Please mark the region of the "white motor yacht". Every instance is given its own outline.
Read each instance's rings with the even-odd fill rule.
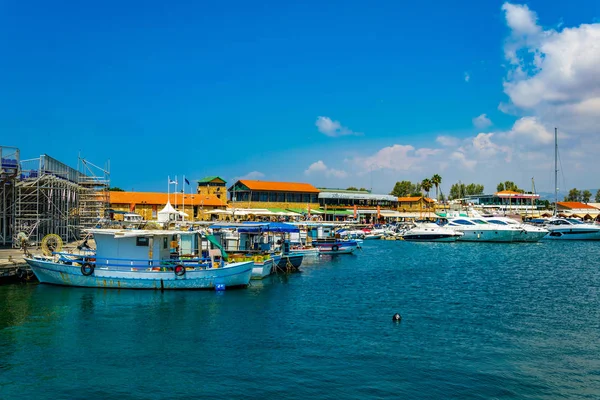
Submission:
[[[521,234],[515,237],[513,241],[520,242],[536,242],[543,238],[549,231],[543,227],[535,226],[527,224],[520,223],[511,218],[505,217],[489,217],[485,219],[486,222],[501,225],[513,226],[521,230]]]
[[[578,220],[569,218],[553,218],[546,223],[545,228],[550,232],[543,239],[562,240],[600,240],[600,225],[584,223]]]
[[[419,223],[414,227],[399,235],[404,241],[424,241],[447,242],[453,242],[455,241],[464,235],[462,232],[448,228],[440,226],[434,223]]]
[[[449,218],[446,227],[463,233],[464,235],[457,239],[460,241],[495,242],[513,242],[516,238],[522,234],[522,229],[508,225],[501,225],[489,223],[482,218],[459,217],[457,218]]]

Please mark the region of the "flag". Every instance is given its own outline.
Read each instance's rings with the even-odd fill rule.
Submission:
[[[377,209],[377,218],[380,219],[381,217],[380,211],[380,207],[378,204]]]
[[[186,178],[184,178],[186,184],[189,185],[190,185],[190,183],[188,179]]]
[[[353,215],[354,219],[358,218],[357,217],[357,205],[354,205],[353,212],[354,212]]]

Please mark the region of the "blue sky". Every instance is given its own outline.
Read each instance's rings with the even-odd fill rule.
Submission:
[[[439,172],[447,189],[456,181],[484,183],[489,193],[499,181],[510,179],[526,187],[534,175],[540,190],[552,190],[552,145],[546,138],[556,124],[561,126],[561,175],[565,186],[596,187],[599,183],[584,161],[596,154],[593,137],[599,133],[596,109],[600,103],[600,79],[579,55],[600,61],[599,50],[593,47],[599,27],[600,7],[598,1],[532,1],[507,5],[500,1],[442,2],[267,2],[66,2],[0,1],[0,144],[19,147],[23,158],[32,158],[44,153],[76,167],[78,153],[100,166],[110,159],[112,185],[139,191],[166,190],[166,176],[185,175],[191,180],[217,174],[230,181],[245,176],[269,180],[303,181],[328,187],[372,186],[375,192],[389,192],[396,180],[420,180]],[[572,40],[579,53],[571,53],[578,89],[555,83],[573,79],[551,73],[560,70],[553,43]],[[528,67],[528,55],[540,54],[538,65]],[[588,120],[580,123],[582,108]]]

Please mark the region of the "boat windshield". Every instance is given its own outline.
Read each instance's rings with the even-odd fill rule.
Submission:
[[[472,221],[478,224],[488,224],[488,223],[482,220],[478,219],[473,219]]]
[[[579,220],[570,218],[567,218],[567,221],[571,222],[573,224],[585,224]]]
[[[475,225],[473,222],[461,219],[451,220],[450,224],[463,225]]]

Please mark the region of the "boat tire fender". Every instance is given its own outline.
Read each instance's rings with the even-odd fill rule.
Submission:
[[[83,263],[81,267],[81,273],[85,276],[89,276],[93,274],[94,272],[94,265],[91,264],[87,262],[85,263]]]
[[[332,247],[332,251],[337,252],[339,250],[339,246],[336,244],[335,243]]]
[[[175,275],[180,277],[184,276],[186,271],[184,266],[180,264],[174,267],[174,271]]]

